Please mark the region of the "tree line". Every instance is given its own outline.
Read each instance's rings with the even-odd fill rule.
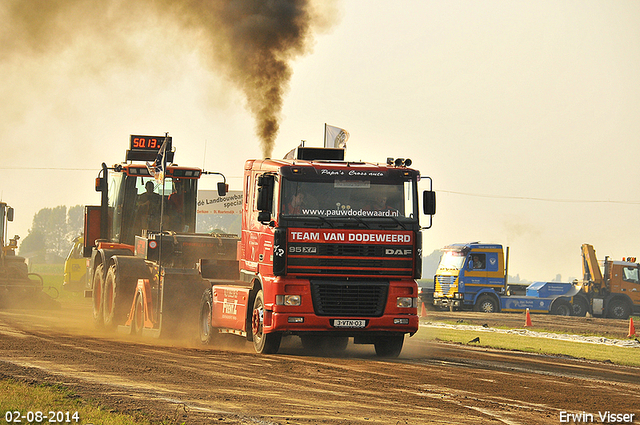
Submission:
[[[47,263],[51,264],[60,263],[64,261],[76,237],[81,235],[83,229],[84,209],[82,204],[70,207],[62,206],[51,208],[43,208],[35,214],[27,236],[23,238],[19,246],[19,255],[28,258],[30,262],[40,264]]]

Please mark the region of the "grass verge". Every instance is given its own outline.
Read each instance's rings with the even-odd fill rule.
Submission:
[[[152,424],[148,420],[140,416],[126,415],[105,410],[77,397],[67,389],[61,386],[43,385],[32,385],[21,382],[10,380],[0,380],[0,422],[7,423],[51,423],[49,422],[64,423],[118,425],[125,425],[129,424],[142,425]]]
[[[414,337],[423,339],[449,342],[477,346],[542,354],[552,355],[607,362],[616,364],[640,367],[640,351],[636,348],[630,348],[588,343],[567,341],[518,335],[467,330],[459,330],[444,328],[426,328],[422,327]],[[480,338],[478,342],[468,343],[476,337]]]

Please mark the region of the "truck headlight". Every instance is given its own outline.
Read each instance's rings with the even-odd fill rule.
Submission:
[[[295,306],[300,306],[301,304],[301,296],[299,295],[276,295],[276,305]]]
[[[434,292],[433,296],[437,298],[441,298],[443,297],[443,293],[438,291],[439,292]]]
[[[457,292],[455,293],[454,294],[454,298],[457,299],[462,299],[464,298],[464,294],[462,293]]]
[[[397,297],[397,307],[400,308],[416,308],[417,306],[417,298],[409,297]]]

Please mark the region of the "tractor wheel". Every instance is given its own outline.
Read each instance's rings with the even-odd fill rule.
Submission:
[[[114,329],[119,325],[124,324],[131,307],[132,298],[130,294],[134,285],[135,279],[121,276],[122,270],[118,271],[117,266],[113,263],[108,269],[104,283],[104,290],[103,294],[104,300],[103,305],[104,323],[106,328]]]
[[[573,312],[573,308],[569,302],[567,301],[558,300],[552,305],[550,313],[553,315],[567,316],[571,316],[572,312]]]
[[[377,356],[382,357],[394,358],[399,356],[399,355],[402,350],[404,339],[404,334],[385,337],[381,337],[375,341],[374,345]]]
[[[487,313],[498,313],[498,305],[497,301],[494,297],[487,295],[481,295],[478,299],[474,307],[475,311]]]
[[[212,327],[212,312],[213,306],[212,293],[211,289],[207,289],[203,294],[200,306],[199,331],[200,341],[203,345],[207,345],[211,344],[214,338],[214,330]]]
[[[104,268],[103,264],[99,264],[96,268],[94,274],[93,280],[92,303],[92,314],[93,320],[96,326],[100,328],[104,327],[103,308],[103,301],[104,279]]]
[[[133,317],[131,323],[131,335],[138,336],[142,334],[142,329],[144,328],[145,314],[144,305],[144,301],[142,293],[138,292],[136,296]]]
[[[254,299],[252,317],[252,333],[254,349],[257,353],[264,354],[276,354],[280,346],[282,335],[279,333],[264,333],[264,298],[263,291],[259,290]]]
[[[607,317],[615,319],[628,319],[631,311],[629,305],[625,300],[619,299],[615,299],[609,303],[607,311]]]

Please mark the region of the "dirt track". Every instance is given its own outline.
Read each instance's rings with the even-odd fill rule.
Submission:
[[[376,357],[372,346],[350,346],[342,357],[317,357],[303,351],[297,339],[286,341],[278,356],[255,355],[248,346],[231,338],[232,345],[223,349],[163,341],[137,341],[126,337],[98,334],[89,325],[89,303],[67,303],[62,310],[39,312],[9,310],[0,312],[0,378],[11,377],[29,382],[63,383],[84,398],[95,400],[107,407],[125,413],[143,412],[155,421],[195,424],[205,423],[350,424],[496,423],[515,424],[559,424],[560,411],[592,413],[598,423],[598,412],[635,413],[635,423],[640,423],[640,369],[607,364],[446,344],[429,343],[409,338],[399,359],[383,360]],[[482,315],[478,313],[429,313],[429,320],[464,318],[469,323],[475,320],[494,326],[510,326],[505,323],[512,320],[516,328],[523,319],[520,315]],[[586,319],[533,316],[534,324],[549,319],[556,326],[571,329],[582,326]],[[607,332],[625,331],[623,322],[607,321]],[[57,406],[33,406],[33,409],[53,409]]]

